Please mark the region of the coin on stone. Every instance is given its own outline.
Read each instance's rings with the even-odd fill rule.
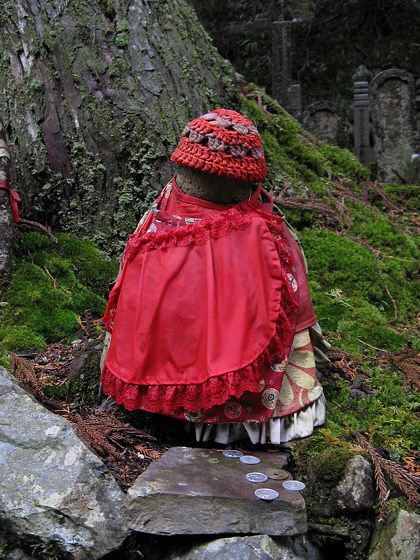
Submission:
[[[250,455],[246,455],[241,457],[240,456],[240,461],[245,464],[251,465],[260,463],[261,461],[258,457]]]
[[[246,475],[246,478],[249,482],[258,483],[264,482],[268,480],[268,476],[263,473],[257,472],[253,472]]]
[[[305,484],[299,481],[293,480],[288,480],[282,483],[282,484],[285,489],[295,491],[300,491],[305,489],[306,488]]]
[[[243,456],[243,453],[239,451],[235,450],[227,450],[223,451],[223,453],[224,456],[230,458],[239,458]]]
[[[268,501],[271,501],[279,497],[279,493],[277,491],[270,489],[265,488],[262,488],[258,489],[254,492],[256,496],[260,499]]]
[[[266,469],[266,473],[269,478],[275,480],[283,480],[289,477],[289,473],[285,470],[281,469]]]

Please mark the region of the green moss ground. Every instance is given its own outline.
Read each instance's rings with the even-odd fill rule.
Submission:
[[[2,309],[0,339],[0,354],[4,355],[11,351],[32,350],[44,350],[47,343],[58,341],[72,334],[79,329],[77,318],[90,308],[95,317],[100,317],[104,312],[111,283],[118,273],[118,262],[107,259],[92,242],[79,240],[68,234],[59,234],[57,244],[47,236],[36,233],[24,233],[16,248],[16,258],[14,274],[8,290],[3,298],[6,305]]]

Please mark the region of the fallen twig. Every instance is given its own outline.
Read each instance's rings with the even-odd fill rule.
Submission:
[[[338,233],[338,235],[347,237],[355,242],[361,246],[369,250],[374,254],[380,254],[381,257],[410,263],[414,263],[417,261],[404,259],[388,255],[377,249],[371,246],[366,242],[358,237],[354,236],[347,235],[347,233],[343,231]]]
[[[78,323],[84,332],[89,336],[89,333],[87,329],[84,325],[82,320],[81,319],[80,315],[78,315],[76,319]]]
[[[349,216],[345,212],[346,208],[345,203],[345,196],[342,197],[341,202],[335,198],[333,196],[330,189],[325,184],[325,189],[331,202],[335,205],[339,213],[338,219],[342,230],[347,231],[352,227],[353,223]],[[344,220],[346,224],[347,227],[344,226]]]
[[[408,183],[408,179],[404,177],[396,170],[392,168],[391,167],[392,172],[404,183],[402,184],[406,184]]]
[[[376,262],[377,258],[378,258],[379,254],[377,254],[374,260],[374,265],[375,265],[382,280],[384,284],[386,291],[392,302],[394,307],[394,318],[390,321],[391,323],[397,320],[398,316],[398,312],[396,304],[394,299],[391,294],[389,290],[386,282],[379,267]]]
[[[397,204],[393,202],[391,198],[378,186],[378,182],[376,180],[372,185],[376,192],[378,193],[385,203],[392,207],[396,210],[400,212],[401,212],[401,208],[399,208]]]
[[[401,355],[389,356],[388,359],[397,367],[402,371],[404,375],[404,379],[403,388],[407,386],[411,382],[416,390],[420,390],[420,359],[419,355],[417,355],[415,350],[410,350],[407,354],[407,352]]]
[[[386,514],[386,506],[389,495],[389,491],[387,488],[384,472],[398,485],[401,490],[407,497],[409,501],[417,504],[420,503],[420,496],[417,490],[420,485],[420,475],[411,472],[407,469],[381,456],[366,440],[358,431],[353,431],[361,447],[370,457],[374,466],[376,485],[379,492],[379,498],[382,508],[377,520],[378,523],[383,522]]]
[[[16,222],[14,225],[18,227],[22,227],[28,229],[33,229],[38,230],[42,233],[46,234],[49,237],[56,243],[58,243],[58,239],[53,235],[52,234],[49,228],[37,222],[24,219],[20,218],[19,222]]]
[[[61,289],[66,293],[70,295],[72,293],[60,285],[58,283],[48,270],[46,266],[43,267],[48,276],[52,279],[54,288],[55,290],[57,287]]]
[[[378,348],[369,344],[358,338],[355,339],[364,345],[365,345],[371,348],[384,353],[389,354],[389,351]]]
[[[11,361],[9,367],[9,371],[15,374],[16,378],[29,389],[33,393],[35,397],[42,401],[46,398],[41,386],[36,376],[32,362],[22,357],[17,356],[15,353],[10,353]]]

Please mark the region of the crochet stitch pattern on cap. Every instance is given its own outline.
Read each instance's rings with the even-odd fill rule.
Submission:
[[[235,111],[224,109],[217,109],[212,112],[204,115],[192,121],[185,127],[178,145],[172,155],[171,160],[180,165],[208,173],[248,182],[258,182],[264,180],[266,173],[266,164],[260,135],[253,123]]]

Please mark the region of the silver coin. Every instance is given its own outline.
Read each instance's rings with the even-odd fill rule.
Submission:
[[[245,464],[252,465],[257,464],[261,462],[259,458],[255,456],[250,456],[252,455],[246,456],[247,455],[240,457],[240,461]]]
[[[235,450],[227,450],[223,451],[223,453],[224,456],[230,458],[239,458],[243,456],[243,453],[239,451]]]
[[[279,497],[279,493],[276,491],[271,489],[261,488],[259,489],[258,489],[254,492],[256,496],[260,499],[264,500],[269,501],[273,500]]]
[[[283,481],[282,485],[285,489],[289,490],[298,491],[304,490],[306,488],[305,484],[299,481],[293,480],[288,480],[284,482]]]
[[[257,472],[247,473],[246,478],[247,480],[254,483],[259,483],[267,481],[268,479],[267,475],[266,474]]]

